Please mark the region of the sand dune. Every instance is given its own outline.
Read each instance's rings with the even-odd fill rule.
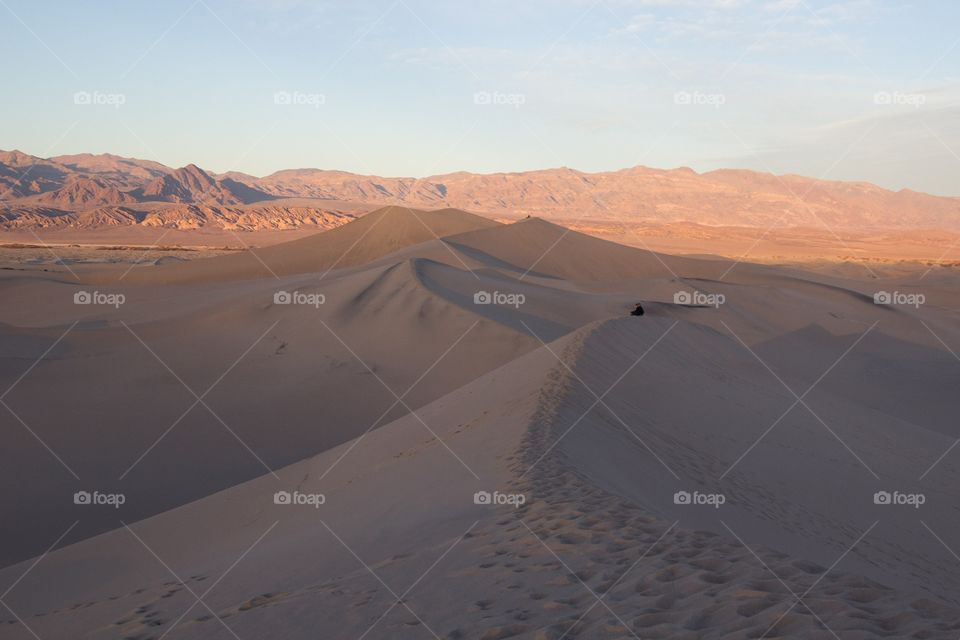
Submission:
[[[189,265],[170,265],[161,269],[130,272],[128,280],[135,283],[165,284],[248,279],[325,271],[334,268],[342,268],[366,263],[408,246],[472,229],[496,226],[496,222],[461,211],[445,210],[427,212],[400,207],[385,207],[332,231],[240,254],[220,257]],[[91,273],[88,280],[98,282],[110,282],[113,275],[110,271],[102,274]]]
[[[413,244],[411,251],[461,265],[433,234],[497,224],[460,212],[419,212],[386,208],[333,232],[274,247],[261,255],[279,273],[298,273],[273,279],[249,253],[130,270],[122,285],[103,287],[97,282],[116,283],[124,268],[76,270],[86,284],[77,284],[67,272],[0,279],[4,297],[12,303],[0,312],[0,321],[19,327],[8,342],[4,371],[12,384],[21,366],[57,343],[49,358],[10,397],[10,406],[28,424],[38,426],[53,449],[67,447],[66,467],[49,471],[49,454],[24,428],[16,431],[7,462],[36,488],[37,500],[23,503],[14,486],[2,494],[4,508],[30,522],[5,543],[2,558],[11,561],[42,549],[35,533],[70,519],[57,499],[75,480],[70,473],[138,495],[126,517],[140,519],[322,451],[399,415],[405,410],[380,381],[399,395],[410,389],[405,401],[413,409],[538,345],[523,325],[555,338],[589,321],[622,313],[631,307],[632,297],[575,295],[534,282],[518,283],[497,271],[495,261],[476,273],[390,249]],[[472,304],[475,292],[501,288],[528,295],[531,303],[515,314]],[[73,381],[60,399],[77,420],[96,424],[92,432],[82,432],[60,418],[62,406],[42,402],[49,384],[60,386],[63,379]],[[95,287],[126,297],[120,308],[75,305],[73,295]],[[330,267],[350,245],[362,256],[380,258],[363,267],[305,274],[313,264]],[[277,305],[273,295],[282,291],[325,296],[323,305]],[[85,518],[73,535],[90,535],[116,523],[112,513]],[[356,392],[370,397],[370,403],[346,403],[339,400]],[[193,401],[217,381],[206,406]],[[144,427],[130,430],[133,415]],[[443,356],[455,344],[454,359]],[[202,350],[192,341],[202,335]]]
[[[406,411],[387,390],[380,379],[414,408],[535,347],[535,339],[493,319],[475,315],[422,286],[410,261],[400,262],[318,282],[316,275],[226,284],[181,285],[174,288],[127,286],[117,290],[128,298],[122,308],[99,311],[74,306],[72,297],[84,286],[53,281],[0,280],[4,298],[16,303],[4,309],[3,320],[20,326],[4,331],[3,379],[12,385],[26,365],[57,343],[44,362],[5,399],[55,450],[66,449],[64,460],[84,481],[119,488],[139,496],[127,517],[138,518],[178,505],[331,447]],[[76,481],[64,467],[49,468],[50,456],[24,428],[15,429],[3,456],[5,467],[35,488],[37,500],[23,501],[18,485],[7,485],[2,494],[4,511],[29,523],[4,542],[5,559],[42,550],[35,533],[73,518],[59,499]],[[274,294],[281,290],[323,294],[326,302],[320,306],[274,304]],[[111,513],[85,517],[76,534],[91,534],[115,522]],[[48,301],[42,313],[25,302],[35,294]],[[202,404],[185,413],[219,377],[224,376]],[[349,404],[340,400],[357,392],[369,401]],[[58,389],[58,403],[45,402],[51,384]],[[455,358],[441,358],[456,343]],[[9,427],[20,426],[8,414]],[[78,324],[57,342],[75,320]]]
[[[534,218],[503,226],[456,211],[421,212],[387,209],[325,234],[257,252],[276,279],[251,254],[137,268],[116,288],[118,268],[78,269],[79,284],[65,271],[7,271],[0,279],[3,382],[11,386],[46,349],[52,350],[4,399],[83,479],[74,479],[11,415],[2,459],[4,512],[18,527],[3,540],[4,634],[50,638],[366,637],[409,638],[954,638],[960,633],[960,583],[950,545],[960,522],[954,506],[960,471],[955,454],[958,365],[948,346],[960,344],[957,282],[941,274],[927,282],[918,273],[878,280],[774,267],[666,256],[608,243]],[[124,478],[116,479],[195,399],[166,366],[199,395],[224,376],[198,406]],[[130,500],[119,509],[70,505],[74,490],[122,491]],[[127,296],[118,309],[73,305],[73,293],[92,286]],[[927,295],[923,306],[873,304],[880,289]],[[923,505],[875,504],[874,494],[924,495]],[[477,491],[496,492],[522,504],[475,504]],[[684,504],[677,492],[724,498],[722,504]],[[314,498],[314,504],[274,504],[277,491]],[[70,528],[62,544],[35,564],[32,558]],[[278,291],[301,293],[300,304],[275,300]],[[677,293],[702,296],[678,305]]]
[[[503,261],[521,273],[575,280],[618,280],[634,277],[661,277],[670,275],[668,268],[653,254],[613,243],[572,231],[538,218],[531,218],[511,225],[468,232],[448,238],[447,242],[453,246],[467,248],[481,255],[489,255]],[[597,260],[602,254],[603,260]],[[670,261],[677,260],[669,256]]]

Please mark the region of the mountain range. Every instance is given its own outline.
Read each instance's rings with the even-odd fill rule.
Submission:
[[[698,173],[686,167],[666,170],[638,166],[613,172],[589,173],[563,168],[513,173],[482,174],[459,172],[422,178],[389,178],[318,169],[291,169],[257,177],[238,172],[212,173],[192,164],[175,169],[156,162],[102,154],[81,154],[40,158],[17,151],[0,152],[0,229],[100,228],[105,226],[138,225],[184,229],[207,227],[252,230],[339,226],[355,217],[356,209],[340,206],[344,203],[377,206],[394,204],[430,208],[453,207],[504,219],[534,215],[562,221],[612,221],[653,224],[693,223],[711,226],[796,228],[826,226],[837,229],[929,229],[960,230],[960,198],[935,196],[908,190],[892,191],[864,182],[841,182],[729,169]]]

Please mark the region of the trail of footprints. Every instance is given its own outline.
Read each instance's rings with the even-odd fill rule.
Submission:
[[[787,638],[834,638],[834,632],[844,638],[957,638],[960,634],[959,613],[931,599],[903,600],[893,591],[870,580],[838,572],[828,574],[799,605],[792,606],[796,600],[781,580],[796,594],[803,594],[827,569],[763,549],[754,549],[773,574],[741,544],[710,533],[673,529],[660,540],[669,525],[612,496],[589,486],[572,472],[547,470],[531,484],[530,492],[539,491],[539,499],[517,516],[561,558],[557,560],[523,525],[508,517],[489,533],[488,558],[509,547],[514,553],[503,554],[503,569],[521,548],[530,554],[524,563],[527,574],[547,570],[553,578],[517,581],[516,588],[531,601],[520,627],[502,624],[516,598],[486,604],[488,614],[502,607],[501,624],[490,626],[483,638],[519,637],[557,640],[561,638]]]
[[[960,638],[960,612],[930,598],[907,599],[875,581],[834,570],[822,578],[827,569],[768,549],[754,548],[757,557],[738,542],[707,532],[673,529],[623,499],[599,489],[578,474],[557,449],[536,464],[523,489],[535,499],[513,518],[507,517],[485,532],[490,541],[485,557],[519,558],[522,550],[527,554],[524,564],[531,574],[546,568],[554,577],[546,582],[519,581],[516,585],[533,603],[520,627],[502,624],[489,627],[481,638],[519,637],[552,640],[563,638],[791,638],[888,638]],[[559,372],[543,390],[539,410],[513,463],[518,476],[531,467],[558,436],[552,419],[570,384]],[[502,603],[504,615],[517,600]],[[800,604],[793,594],[803,595],[816,583]],[[496,603],[487,603],[487,612],[496,610]]]

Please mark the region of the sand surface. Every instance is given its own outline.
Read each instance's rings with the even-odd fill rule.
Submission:
[[[960,636],[960,532],[957,393],[960,376],[960,286],[950,269],[903,269],[864,274],[835,265],[817,270],[675,256],[619,245],[533,218],[506,225],[452,210],[428,212],[388,207],[330,232],[256,251],[160,265],[22,265],[0,272],[0,381],[5,445],[0,452],[3,516],[0,626],[2,638],[553,638],[955,638]],[[74,491],[123,493],[122,506],[73,504]],[[75,293],[123,294],[120,306],[74,304]],[[876,492],[921,497],[923,504],[876,504]],[[275,504],[277,491],[314,498],[313,504]],[[476,492],[498,492],[502,504],[476,504]],[[874,304],[880,291],[891,292],[896,304]],[[491,293],[493,304],[478,304],[477,293]],[[275,294],[298,292],[291,305]]]

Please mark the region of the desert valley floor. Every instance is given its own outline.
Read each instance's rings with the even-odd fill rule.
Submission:
[[[0,476],[0,638],[13,640],[211,638],[495,639],[752,638],[960,638],[960,337],[960,280],[956,268],[921,267],[893,272],[852,263],[810,272],[800,268],[658,254],[601,240],[534,217],[506,225],[456,210],[424,211],[388,206],[333,230],[259,250],[154,264],[12,264],[0,271]],[[123,496],[122,504],[74,503],[77,495]]]

